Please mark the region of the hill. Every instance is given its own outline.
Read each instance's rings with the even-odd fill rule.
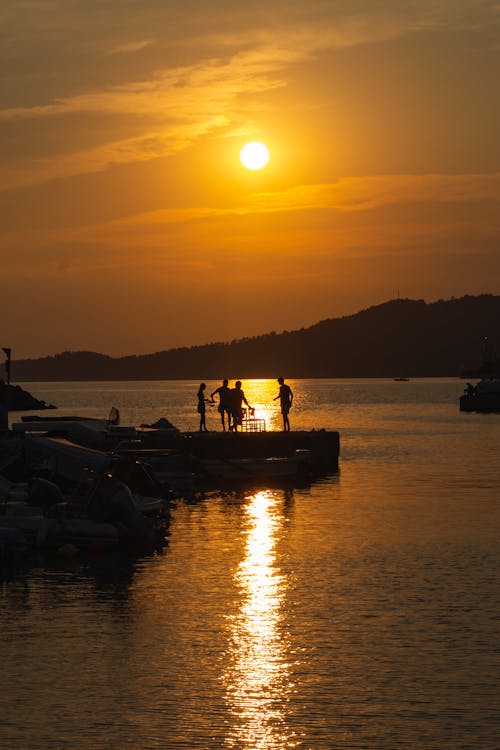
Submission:
[[[350,316],[324,320],[308,328],[241,339],[228,343],[213,343],[201,346],[178,348],[146,355],[115,358],[92,352],[66,352],[45,358],[20,360],[12,364],[13,377],[16,381],[174,379],[203,379],[275,377],[280,373],[289,378],[332,377],[458,376],[465,368],[479,368],[484,360],[486,341],[490,357],[500,350],[500,296],[480,295],[427,303],[422,300],[398,299],[368,308]]]

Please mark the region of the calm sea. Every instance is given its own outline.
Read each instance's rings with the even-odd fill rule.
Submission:
[[[294,748],[302,750],[498,750],[498,538],[500,491],[500,415],[460,414],[457,400],[465,385],[461,381],[440,379],[397,382],[386,380],[290,380],[296,399],[291,415],[292,428],[338,428],[341,438],[340,472],[306,489],[215,494],[195,503],[177,502],[165,554],[136,560],[92,559],[40,559],[1,584],[0,746],[3,750],[88,749],[167,750],[171,748],[260,750]],[[197,428],[196,393],[199,383],[179,382],[23,384],[35,395],[60,406],[59,413],[106,417],[111,406],[119,407],[123,423],[146,424],[164,415],[182,429]],[[276,381],[248,381],[242,385],[250,402],[272,429],[280,426]],[[208,410],[208,427],[218,429],[218,412]],[[207,383],[209,393],[219,383]]]

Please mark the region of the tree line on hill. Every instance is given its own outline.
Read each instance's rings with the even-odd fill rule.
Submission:
[[[250,378],[283,376],[291,378],[459,376],[468,369],[470,377],[486,362],[495,365],[495,355],[500,349],[500,296],[487,294],[427,303],[422,300],[398,299],[374,306],[349,316],[324,320],[308,328],[241,339],[228,343],[214,343],[198,346],[177,348],[145,355],[135,355],[115,358],[94,352],[70,351],[42,358],[15,361],[12,365],[12,376],[16,381],[138,380]]]

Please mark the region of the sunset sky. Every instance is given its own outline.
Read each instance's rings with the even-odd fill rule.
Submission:
[[[0,7],[1,107],[0,111],[2,292],[0,298],[1,346],[11,346],[15,359],[81,349],[114,355],[141,353],[303,327],[325,318],[349,314],[399,296],[430,300],[466,294],[500,293],[500,0],[310,0],[253,0],[249,3],[212,0],[4,0]],[[264,142],[272,155],[268,165],[260,171],[246,171],[237,157],[244,143],[255,140]]]

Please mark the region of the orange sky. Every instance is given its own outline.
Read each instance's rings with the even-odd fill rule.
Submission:
[[[76,3],[69,0],[6,0],[0,9],[1,107],[0,112],[2,293],[0,300],[2,346],[11,346],[16,358],[83,349],[115,355],[147,352],[306,326],[325,318],[349,314],[400,295],[429,300],[486,292],[500,294],[500,106],[498,92],[500,44],[500,5],[497,0],[329,1],[251,3],[149,0],[108,0],[104,3]],[[237,157],[244,142],[257,139],[269,145],[271,163],[258,173],[244,170]]]

